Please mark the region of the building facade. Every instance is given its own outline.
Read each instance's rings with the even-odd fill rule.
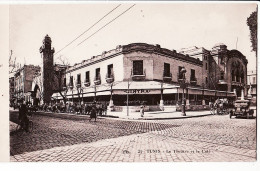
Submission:
[[[30,93],[32,86],[33,79],[35,74],[39,72],[40,72],[41,69],[40,66],[28,65],[24,65],[24,66],[16,71],[14,75],[14,98],[16,102],[16,103],[20,100],[26,100],[28,103],[31,99],[30,98],[31,94]]]
[[[183,96],[187,100],[187,104],[200,104],[211,101],[219,97],[224,98],[230,98],[234,99],[236,96],[240,96],[242,89],[245,93],[247,82],[246,76],[247,70],[247,60],[238,50],[228,50],[225,44],[217,44],[210,50],[195,47],[183,49],[178,53],[174,50],[162,48],[158,45],[153,45],[142,43],[134,43],[129,45],[117,46],[115,50],[105,51],[100,55],[91,57],[91,59],[85,60],[66,69],[65,76],[63,81],[64,89],[64,93],[70,101],[86,102],[95,100],[108,102],[112,100],[113,105],[117,106],[136,105],[143,103],[150,105],[168,104],[175,105],[179,103]],[[59,93],[54,93],[52,97],[59,100],[62,99]],[[187,71],[184,79],[180,73],[182,67]],[[185,89],[181,88],[180,83],[185,80]]]

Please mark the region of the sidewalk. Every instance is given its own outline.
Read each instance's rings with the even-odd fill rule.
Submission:
[[[182,119],[187,118],[200,117],[212,115],[209,110],[204,110],[200,111],[186,111],[186,116],[182,116],[182,113],[179,111],[157,111],[145,112],[143,117],[142,118],[140,112],[129,112],[129,116],[127,116],[127,112],[111,112],[107,111],[107,115],[98,116],[98,117],[105,118],[114,118],[132,120],[154,120],[173,119]],[[85,119],[89,117],[89,115],[85,115],[68,113],[62,113],[42,112],[37,112],[38,114],[59,117],[67,119],[72,119],[70,118],[79,119]],[[10,111],[15,111],[11,109],[10,109]]]
[[[201,117],[211,115],[209,110],[205,110],[203,111],[186,111],[186,116],[182,116],[182,114],[181,112],[173,111],[160,111],[146,112],[144,113],[144,117],[141,117],[141,115],[139,112],[135,112],[129,113],[129,115],[128,117],[126,112],[108,112],[106,116],[102,116],[105,117],[111,117],[125,119],[144,120],[153,120],[172,119],[180,119],[196,117]]]

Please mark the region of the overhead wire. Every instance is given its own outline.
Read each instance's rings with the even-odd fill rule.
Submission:
[[[108,25],[114,21],[128,11],[136,5],[135,3],[134,5],[133,5],[123,12],[113,19],[99,29],[88,37],[78,44],[76,47],[80,45],[87,40],[93,36]]]
[[[114,8],[101,18],[95,23],[82,33],[74,39],[61,49],[54,54],[55,56],[57,54],[66,48],[74,42],[84,34],[87,32],[101,21],[107,16],[115,10],[120,6],[122,5],[120,4],[118,5]]]

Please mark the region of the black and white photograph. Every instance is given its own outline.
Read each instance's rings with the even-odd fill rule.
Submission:
[[[20,3],[9,4],[8,25],[8,69],[9,85],[7,94],[9,135],[8,139],[9,161],[14,162],[257,162],[257,30],[258,2],[231,3],[179,2],[121,2],[57,3]],[[5,65],[1,62],[1,67]]]

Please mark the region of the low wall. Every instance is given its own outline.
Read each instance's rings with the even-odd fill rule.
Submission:
[[[187,105],[186,108],[187,111],[193,111],[206,110],[210,110],[209,106],[207,105]],[[159,105],[153,105],[151,106],[145,106],[144,110],[145,112],[154,111],[162,111]],[[178,105],[174,106],[164,106],[164,108],[163,110],[167,112],[168,111],[181,111],[181,105]],[[114,107],[113,111],[118,112],[127,112],[127,106],[114,106]],[[140,112],[140,106],[128,106],[129,113],[130,112]]]
[[[206,110],[210,110],[210,107],[207,105],[186,105],[186,111],[195,111]],[[182,106],[181,105],[177,105],[179,106],[176,106],[176,111],[181,111]]]

